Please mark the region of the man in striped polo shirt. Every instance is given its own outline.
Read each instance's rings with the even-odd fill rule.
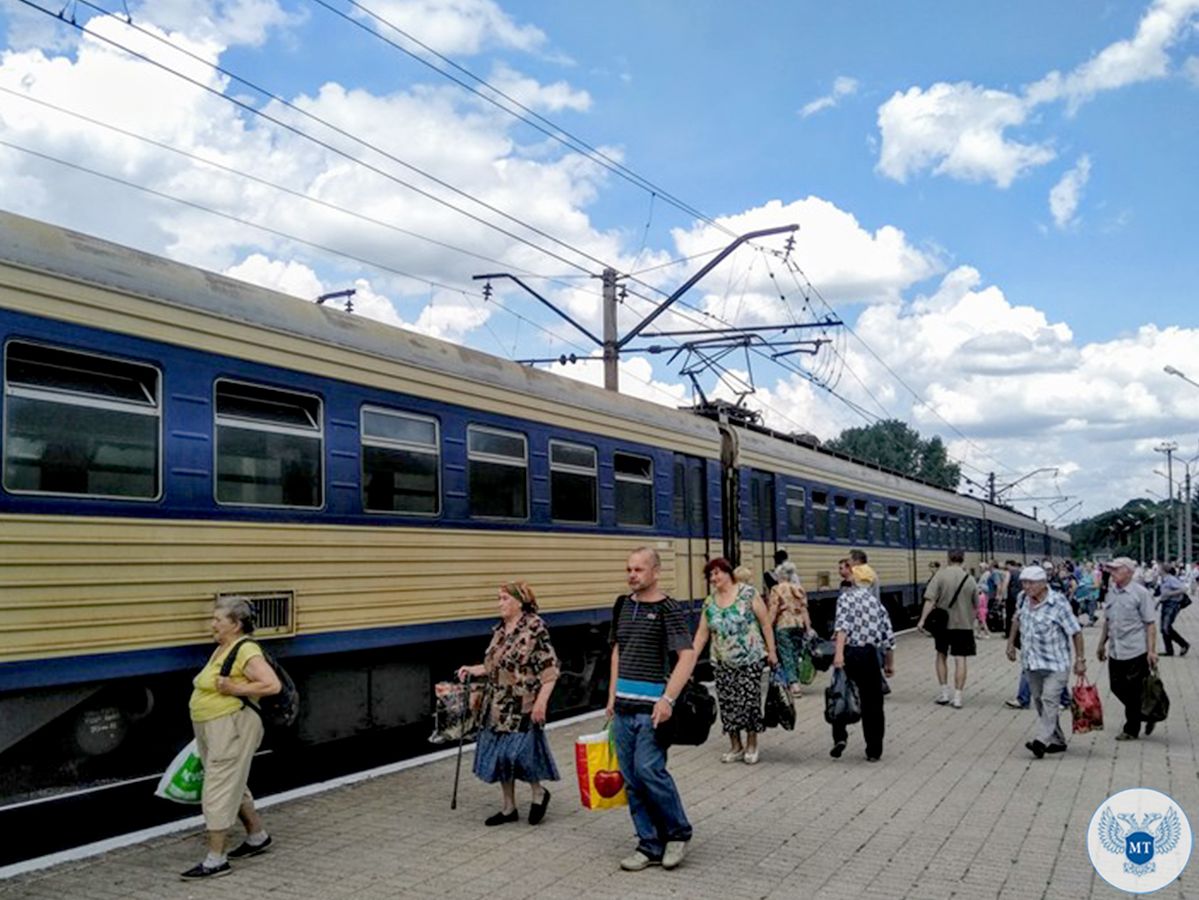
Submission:
[[[659,588],[660,558],[655,549],[642,546],[629,555],[626,570],[630,593],[617,599],[609,639],[612,648],[610,682],[607,710],[629,804],[630,813],[639,839],[636,851],[619,863],[626,871],[638,871],[657,863],[670,870],[681,863],[692,833],[674,781],[666,768],[666,747],[658,741],[657,728],[671,718],[674,703],[690,677],[696,656],[683,607]],[[677,661],[671,671],[669,654],[677,653]]]

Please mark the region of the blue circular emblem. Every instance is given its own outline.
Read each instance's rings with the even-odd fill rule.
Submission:
[[[1147,893],[1159,890],[1177,879],[1188,863],[1192,848],[1193,836],[1189,822],[1181,807],[1167,795],[1153,789],[1135,788],[1116,793],[1103,802],[1092,816],[1087,835],[1088,852],[1096,872],[1115,888],[1132,893]]]

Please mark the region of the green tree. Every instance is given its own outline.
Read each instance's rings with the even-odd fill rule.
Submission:
[[[912,428],[900,420],[890,419],[880,421],[870,426],[846,429],[838,437],[826,443],[828,448],[937,485],[955,491],[961,478],[961,466],[950,461],[947,450],[939,436],[925,440]]]

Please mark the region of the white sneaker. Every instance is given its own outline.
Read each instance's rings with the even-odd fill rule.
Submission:
[[[658,864],[658,861],[653,860],[639,850],[638,850],[620,861],[620,869],[627,871],[640,871],[652,865]]]
[[[661,864],[663,868],[668,870],[676,868],[683,860],[686,854],[687,846],[687,842],[683,841],[671,841],[666,843]]]
[[[962,709],[962,696],[960,691],[955,691],[950,704],[954,709]]]
[[[947,705],[950,701],[951,697],[949,688],[946,686],[941,688],[940,692],[935,701],[938,705]]]

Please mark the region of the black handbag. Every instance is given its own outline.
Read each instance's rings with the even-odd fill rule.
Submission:
[[[717,701],[708,690],[693,680],[689,680],[675,701],[671,718],[657,727],[657,736],[659,743],[667,746],[676,744],[698,746],[706,742],[717,715]]]
[[[1162,681],[1155,666],[1150,668],[1149,674],[1144,683],[1142,694],[1141,711],[1141,716],[1144,721],[1153,723],[1164,721],[1168,715],[1170,702]]]
[[[817,638],[812,640],[809,649],[812,662],[816,670],[822,672],[830,669],[835,655],[836,644],[830,640]]]
[[[843,668],[837,668],[834,672],[830,683],[825,691],[825,721],[833,725],[851,725],[861,720],[861,704],[858,689],[845,673]]]

